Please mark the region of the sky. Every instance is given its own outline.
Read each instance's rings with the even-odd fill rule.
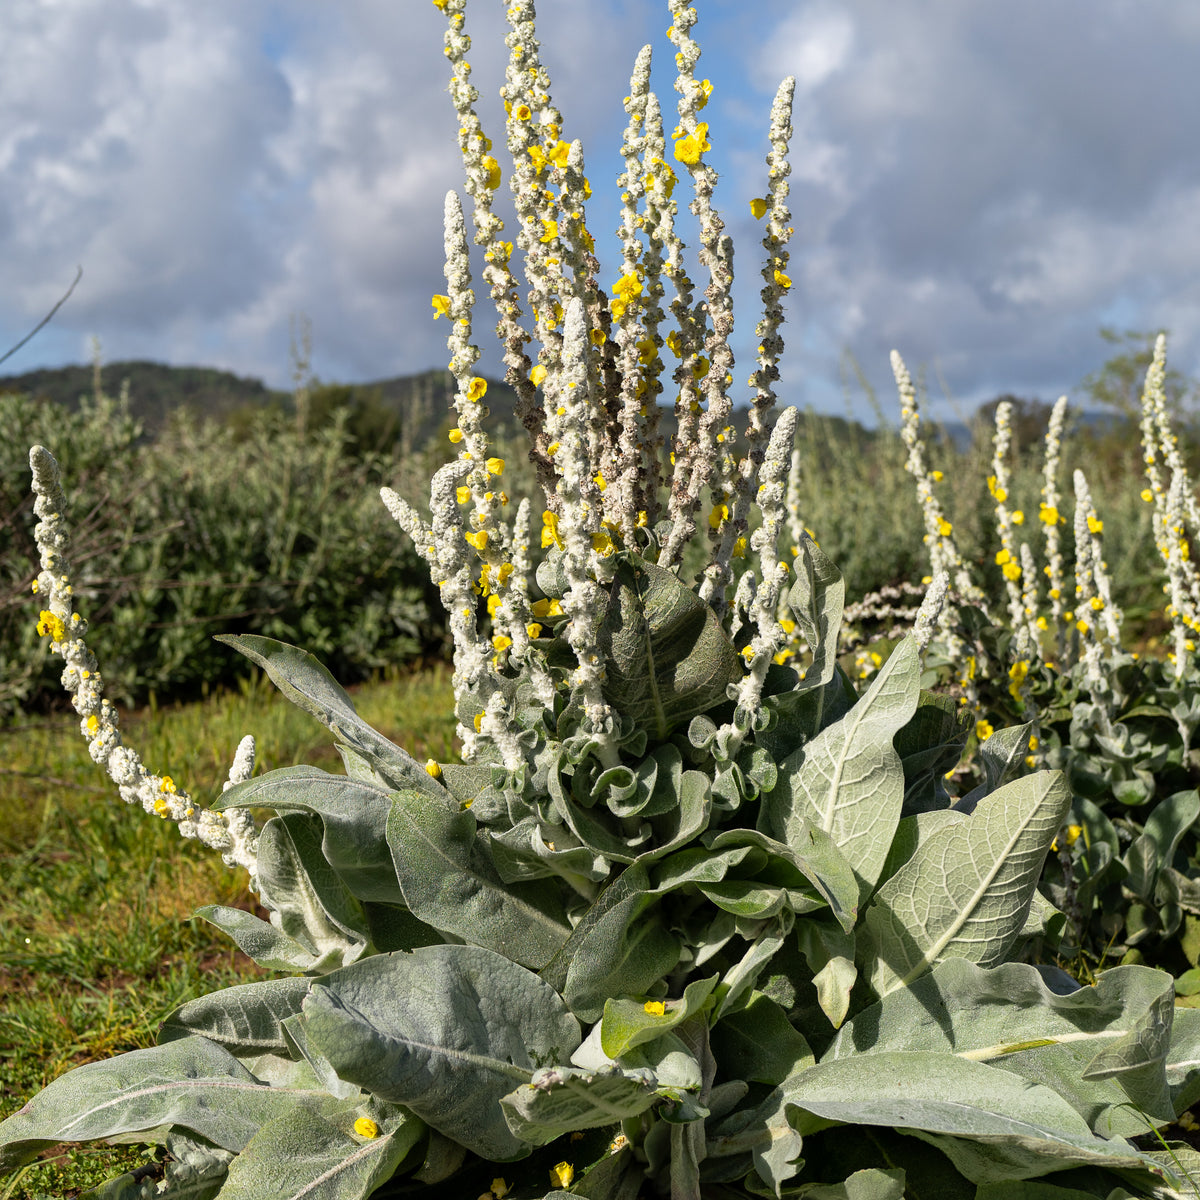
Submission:
[[[1006,0],[1002,5],[946,0],[697,0],[700,74],[713,82],[709,160],[722,175],[714,200],[736,245],[735,380],[752,370],[762,238],[747,201],[764,193],[767,116],[780,79],[796,76],[791,201],[795,229],[780,396],[786,402],[874,421],[849,355],[890,413],[896,407],[887,356],[894,347],[926,384],[932,410],[949,417],[1004,393],[1046,400],[1071,392],[1110,355],[1099,328],[1168,330],[1171,365],[1187,375],[1200,373],[1200,8],[1167,0]],[[302,318],[312,325],[312,369],[323,381],[364,382],[446,364],[444,323],[435,326],[429,296],[444,289],[441,217],[446,190],[462,187],[442,44],[444,17],[425,0],[3,0],[0,24],[0,354],[44,317],[82,266],[79,286],[48,327],[0,368],[5,373],[87,361],[95,337],[107,361],[141,358],[222,368],[289,386],[291,331]],[[675,103],[668,6],[655,0],[541,0],[538,32],[567,138],[581,139],[594,194],[588,216],[608,282],[616,278],[617,176],[625,94],[636,51],[649,42],[655,50],[654,85],[669,115]],[[503,3],[469,0],[467,22],[482,120],[502,150]],[[487,371],[500,372],[483,287],[475,324]],[[681,202],[680,232],[694,246],[696,228]]]

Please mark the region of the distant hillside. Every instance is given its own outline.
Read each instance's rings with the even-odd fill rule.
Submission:
[[[309,404],[310,428],[322,425],[337,408],[351,409],[350,430],[364,449],[419,448],[440,435],[452,422],[453,377],[443,368],[357,384],[311,382]],[[256,411],[272,404],[294,414],[295,402],[292,393],[270,389],[261,380],[207,367],[180,367],[139,360],[108,363],[101,368],[104,391],[115,395],[127,381],[131,411],[152,436],[175,410],[185,406],[200,415],[243,427],[254,420]],[[94,388],[93,367],[80,365],[0,377],[0,391],[28,393],[73,410]],[[492,430],[516,434],[515,392],[503,382],[490,379],[486,399]],[[879,434],[843,417],[811,414],[808,435],[839,439],[850,437],[868,446]],[[664,406],[660,429],[669,438],[675,429],[674,411]],[[963,426],[946,430],[955,441],[969,440],[969,433]]]
[[[244,405],[259,405],[287,399],[286,394],[272,391],[260,380],[206,367],[177,367],[155,362],[138,360],[105,364],[101,370],[105,392],[115,395],[128,379],[132,412],[151,429],[158,428],[173,409],[186,405],[201,413],[218,417]],[[0,391],[26,393],[47,399],[74,410],[82,396],[93,394],[94,374],[92,366],[78,365],[0,377]]]

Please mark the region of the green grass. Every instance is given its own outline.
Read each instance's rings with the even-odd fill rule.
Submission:
[[[159,1023],[175,1006],[202,994],[267,975],[216,930],[189,915],[202,904],[217,903],[255,909],[244,871],[230,871],[212,850],[180,838],[174,825],[127,807],[90,757],[73,714],[0,728],[0,890],[0,1119],[16,1111],[29,1097],[72,1066],[153,1045]],[[341,770],[329,733],[259,679],[201,702],[144,710],[123,722],[124,736],[154,771],[167,773],[204,802],[219,793],[239,739],[252,732],[258,741],[258,772],[302,762]],[[420,673],[399,675],[351,689],[363,718],[419,758],[448,759],[454,752],[450,670],[440,663]],[[0,1197],[67,1197],[151,1160],[152,1152],[140,1147],[55,1148],[25,1172],[0,1183]]]

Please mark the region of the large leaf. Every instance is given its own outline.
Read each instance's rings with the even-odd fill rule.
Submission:
[[[600,1020],[606,1001],[613,996],[642,994],[667,975],[680,959],[681,940],[668,928],[657,906],[658,897],[651,891],[646,866],[637,863],[627,869],[601,893],[576,924],[568,939],[542,970],[542,977],[565,997],[572,1011],[585,1023]]]
[[[62,1142],[85,1142],[156,1130],[168,1125],[180,1126],[227,1150],[239,1152],[263,1124],[302,1104],[323,1111],[338,1102],[323,1093],[267,1088],[228,1051],[203,1037],[191,1037],[75,1068],[56,1079],[0,1125],[0,1171],[11,1170],[32,1160],[39,1151]]]
[[[1120,1139],[1106,1140],[1094,1137],[1083,1118],[1052,1089],[1000,1069],[941,1052],[893,1051],[825,1061],[790,1078],[783,1086],[789,1102],[821,1119],[949,1135],[953,1142],[979,1141],[985,1150],[997,1143],[1007,1157],[1007,1175],[967,1176],[977,1183],[996,1178],[1017,1179],[1032,1178],[1074,1166],[1090,1164],[1112,1168],[1146,1166],[1146,1162],[1130,1144]]]
[[[1116,967],[1102,974],[1095,985],[1063,995],[1052,990],[1035,967],[1014,962],[986,970],[959,957],[942,962],[905,988],[897,989],[855,1016],[836,1037],[821,1061],[900,1050],[928,1050],[993,1064],[1032,1081],[1050,1085],[1074,1106],[1096,1134],[1130,1136],[1147,1131],[1138,1107],[1159,1124],[1174,1120],[1166,1073],[1172,1050],[1173,979],[1165,973],[1138,966]]]
[[[289,1046],[283,1032],[283,1020],[301,1011],[301,1003],[309,985],[307,978],[287,978],[249,983],[222,990],[185,1003],[169,1014],[159,1031],[157,1040],[160,1044],[195,1035],[203,1036],[240,1056],[272,1052],[285,1054]]]
[[[901,815],[904,793],[904,771],[892,739],[914,714],[919,694],[920,667],[915,643],[911,638],[902,640],[854,708],[780,763],[778,784],[765,800],[765,813],[774,835],[803,853],[803,835],[809,823],[830,835],[849,861],[859,880],[861,899],[865,899],[876,884]]]
[[[478,831],[473,813],[461,810],[455,802],[408,790],[395,794],[386,833],[406,904],[417,917],[437,929],[499,952],[525,966],[542,967],[571,934],[555,884],[547,879],[505,885],[492,861],[491,841]]]
[[[209,905],[196,912],[224,931],[259,964],[274,969],[319,973],[349,964],[362,956],[370,944],[369,923],[364,909],[322,855],[319,819],[300,812],[270,819],[259,836],[257,858],[262,903],[273,913],[271,926],[242,910]]]
[[[369,1140],[351,1133],[355,1111],[343,1113],[332,1119],[305,1109],[297,1109],[265,1123],[231,1164],[227,1180],[220,1193],[222,1200],[260,1200],[268,1196],[275,1200],[365,1200],[394,1174],[395,1170],[426,1131],[423,1121],[399,1112],[378,1124],[379,1135]]]
[[[320,662],[306,651],[273,639],[257,635],[217,635],[215,639],[232,647],[262,668],[287,699],[316,718],[361,758],[366,760],[393,788],[412,787],[437,795],[446,793],[415,759],[380,734],[359,717],[349,696]]]
[[[653,740],[663,740],[672,729],[724,700],[728,685],[741,679],[741,661],[714,611],[673,574],[630,553],[624,553],[617,561],[607,606],[598,631],[598,641],[604,661],[604,696],[614,708],[646,730]]]
[[[942,823],[878,890],[860,927],[860,957],[866,962],[874,991],[881,996],[914,980],[942,958],[963,957],[987,967],[999,964],[1025,925],[1031,901],[1047,851],[1070,805],[1070,794],[1059,772],[1041,772],[1018,779],[981,800],[972,815]]]
[[[278,769],[230,788],[212,804],[219,812],[234,807],[270,808],[278,813],[307,812],[320,817],[323,827],[322,854],[359,900],[398,903],[403,900],[386,840],[386,824],[391,805],[389,793],[372,784],[343,775],[333,775],[308,765]]]
[[[567,1062],[580,1039],[580,1028],[558,995],[534,974],[494,952],[474,946],[443,945],[371,958],[315,981],[303,1007],[308,1040],[328,1059],[340,1078],[358,1084],[381,1099],[402,1104],[439,1131],[486,1158],[503,1161],[524,1155],[529,1147],[510,1132],[497,1102],[520,1084],[529,1082],[536,1068]]]
[[[832,678],[837,665],[838,640],[843,614],[845,585],[841,573],[805,531],[801,536],[794,564],[796,579],[787,595],[787,603],[812,654],[812,661],[805,672],[800,687],[806,689],[825,686]]]

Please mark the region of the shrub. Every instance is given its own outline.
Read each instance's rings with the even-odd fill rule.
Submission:
[[[85,514],[80,531],[90,543],[76,573],[75,594],[106,627],[106,671],[111,692],[125,701],[190,693],[233,680],[237,668],[211,638],[218,632],[253,632],[303,641],[322,653],[349,680],[442,648],[445,631],[435,593],[411,548],[386,538],[387,518],[367,492],[397,474],[393,459],[351,450],[341,417],[306,436],[279,412],[268,412],[244,435],[181,409],[153,441],[144,441],[124,402],[98,393],[74,413],[20,396],[0,396],[0,430],[7,432],[0,454],[7,456],[30,435],[55,443],[77,482],[77,510]],[[13,461],[0,474],[0,510],[11,514],[0,528],[0,589],[0,714],[48,693],[51,663],[36,652],[36,637],[27,619],[32,541],[20,523],[29,506],[16,490],[24,469]]]

